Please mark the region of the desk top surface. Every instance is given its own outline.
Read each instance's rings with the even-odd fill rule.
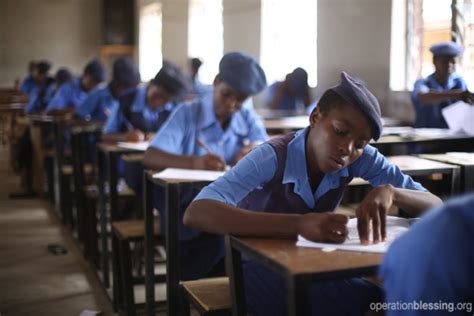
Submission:
[[[360,271],[366,269],[374,269],[382,262],[383,254],[367,253],[344,251],[339,251],[325,252],[320,249],[300,247],[296,247],[296,241],[291,239],[253,238],[242,238],[231,236],[232,244],[245,252],[244,253],[266,263],[274,266],[283,271],[292,275],[317,274],[325,275]]]
[[[474,153],[446,153],[444,154],[420,154],[419,157],[436,161],[463,166],[474,166]],[[462,154],[460,155],[455,155],[457,154]]]

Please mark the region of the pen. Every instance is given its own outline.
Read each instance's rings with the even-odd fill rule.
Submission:
[[[208,153],[208,154],[212,154],[212,150],[203,142],[198,138],[196,138],[196,144],[201,147],[205,149]]]

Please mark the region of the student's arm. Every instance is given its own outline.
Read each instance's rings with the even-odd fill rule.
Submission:
[[[348,220],[347,216],[341,214],[323,213],[292,214],[255,212],[236,207],[217,201],[209,199],[203,199],[192,202],[185,212],[184,219],[184,225],[215,234],[229,234],[253,237],[267,237],[296,238],[298,234],[310,240],[340,243],[344,241],[347,235],[347,231],[346,224]]]
[[[433,91],[425,92],[427,93],[420,92],[416,95],[416,99],[421,102],[425,106],[429,106],[436,105],[441,102],[452,100],[461,100],[468,103],[472,103],[473,99],[473,95],[469,91],[457,90],[452,90],[446,91],[441,92]]]
[[[386,184],[375,188],[366,196],[356,210],[356,214],[358,219],[358,229],[360,238],[362,243],[367,244],[370,239],[369,233],[370,221],[372,223],[373,242],[384,241],[386,237],[386,217],[389,209],[393,204],[414,216],[418,216],[426,210],[432,207],[442,203],[441,199],[427,191],[420,191],[416,190],[399,188],[395,187],[390,184]]]
[[[143,132],[130,126],[131,128],[127,130],[125,121],[126,119],[120,109],[120,105],[113,108],[111,113],[107,119],[103,129],[102,140],[109,142],[117,142],[121,141],[134,142],[143,141],[145,136]],[[127,124],[131,125],[130,123]]]
[[[225,164],[219,156],[210,154],[199,156],[194,155],[190,156],[173,154],[164,151],[157,148],[149,147],[145,153],[143,160],[143,164],[148,168],[155,170],[160,170],[166,168],[200,169],[205,170],[225,170]]]
[[[194,130],[196,123],[191,121],[196,120],[196,116],[192,115],[194,109],[186,105],[182,105],[175,110],[156,134],[150,145],[145,153],[143,164],[148,168],[159,170],[165,168],[180,168],[195,169],[218,170],[224,170],[225,164],[220,157],[211,153],[201,156],[183,154],[185,151],[184,147],[186,142],[195,142],[195,132]]]
[[[373,147],[367,144],[362,155],[351,167],[355,172],[354,176],[359,176],[367,180],[375,187],[363,200],[357,209],[356,213],[358,220],[358,228],[361,241],[364,243],[368,242],[369,238],[368,234],[370,225],[372,222],[373,240],[377,242],[386,237],[385,222],[387,211],[392,205],[396,205],[409,213],[413,216],[418,216],[426,210],[441,203],[440,199],[428,191],[410,177],[402,173],[399,167],[388,162],[386,158]]]
[[[239,201],[256,188],[262,186],[273,178],[276,168],[276,155],[270,145],[264,144],[254,150],[223,176],[201,191],[185,212],[184,224],[208,232],[222,234],[233,234],[245,236],[260,236],[294,238],[299,234],[311,240],[320,241],[342,242],[347,234],[346,225],[347,217],[339,214],[325,213],[289,214],[256,212],[236,207]]]

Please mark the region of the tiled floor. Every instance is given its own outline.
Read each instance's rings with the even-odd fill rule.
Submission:
[[[60,316],[78,315],[85,309],[102,311],[104,315],[114,315],[111,303],[94,274],[82,257],[71,235],[57,220],[53,214],[51,204],[43,199],[28,199],[8,200],[8,192],[18,190],[18,177],[14,175],[7,161],[8,157],[5,147],[0,145],[0,306],[0,316],[7,316],[36,315]],[[69,251],[66,255],[53,255],[47,249],[47,244],[63,244]]]

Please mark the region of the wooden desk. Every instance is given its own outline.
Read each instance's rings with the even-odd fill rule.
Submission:
[[[116,220],[116,213],[118,202],[118,195],[117,188],[118,180],[117,165],[119,157],[124,154],[137,152],[137,150],[123,148],[118,146],[116,143],[102,142],[97,145],[98,180],[99,200],[99,208],[100,236],[103,256],[102,257],[101,265],[102,271],[102,280],[106,288],[110,287],[109,270],[108,238],[107,233],[107,210],[106,205],[109,204],[110,214],[110,223]],[[106,180],[108,180],[108,194],[106,194],[105,187]]]
[[[210,181],[203,181],[175,179],[162,179],[154,177],[155,172],[146,170],[145,175],[144,202],[145,222],[145,266],[146,288],[146,315],[155,315],[154,268],[154,237],[153,192],[154,185],[161,186],[165,191],[165,218],[160,220],[165,220],[166,233],[165,237],[166,241],[167,257],[166,264],[167,282],[166,286],[167,300],[167,315],[172,316],[179,314],[180,294],[179,286],[180,276],[180,264],[179,257],[180,237],[179,228],[180,224],[179,215],[179,209],[180,187],[184,185],[192,185],[201,188],[210,183]]]
[[[450,176],[450,189],[449,194],[453,195],[459,192],[461,187],[461,169],[458,165],[444,163],[442,162],[425,159],[415,156],[400,155],[402,156],[390,156],[386,157],[389,162],[398,166],[401,170],[404,173],[411,176],[428,176],[434,174],[440,174]],[[354,178],[349,184],[350,186],[361,185],[368,185],[368,182],[360,178]]]
[[[447,154],[423,154],[419,155],[419,157],[439,162],[441,162],[459,166],[461,168],[460,183],[461,181],[460,190],[461,193],[472,191],[474,190],[474,153],[465,153],[469,157],[464,157],[462,158]]]
[[[474,136],[464,135],[447,135],[444,137],[409,136],[392,135],[384,135],[376,142],[370,144],[375,147],[385,155],[397,155],[410,153],[409,146],[417,145],[427,147],[430,153],[444,153],[448,151],[459,151],[474,152]]]
[[[286,239],[256,238],[239,238],[232,236],[226,236],[227,269],[230,279],[231,296],[233,305],[233,315],[246,315],[245,300],[242,267],[242,254],[249,258],[257,261],[285,278],[288,285],[288,316],[303,315],[303,309],[306,304],[305,299],[305,292],[311,281],[320,280],[333,280],[353,277],[374,275],[383,258],[382,254],[352,252],[346,251],[323,252],[319,249],[296,247],[296,240]]]

